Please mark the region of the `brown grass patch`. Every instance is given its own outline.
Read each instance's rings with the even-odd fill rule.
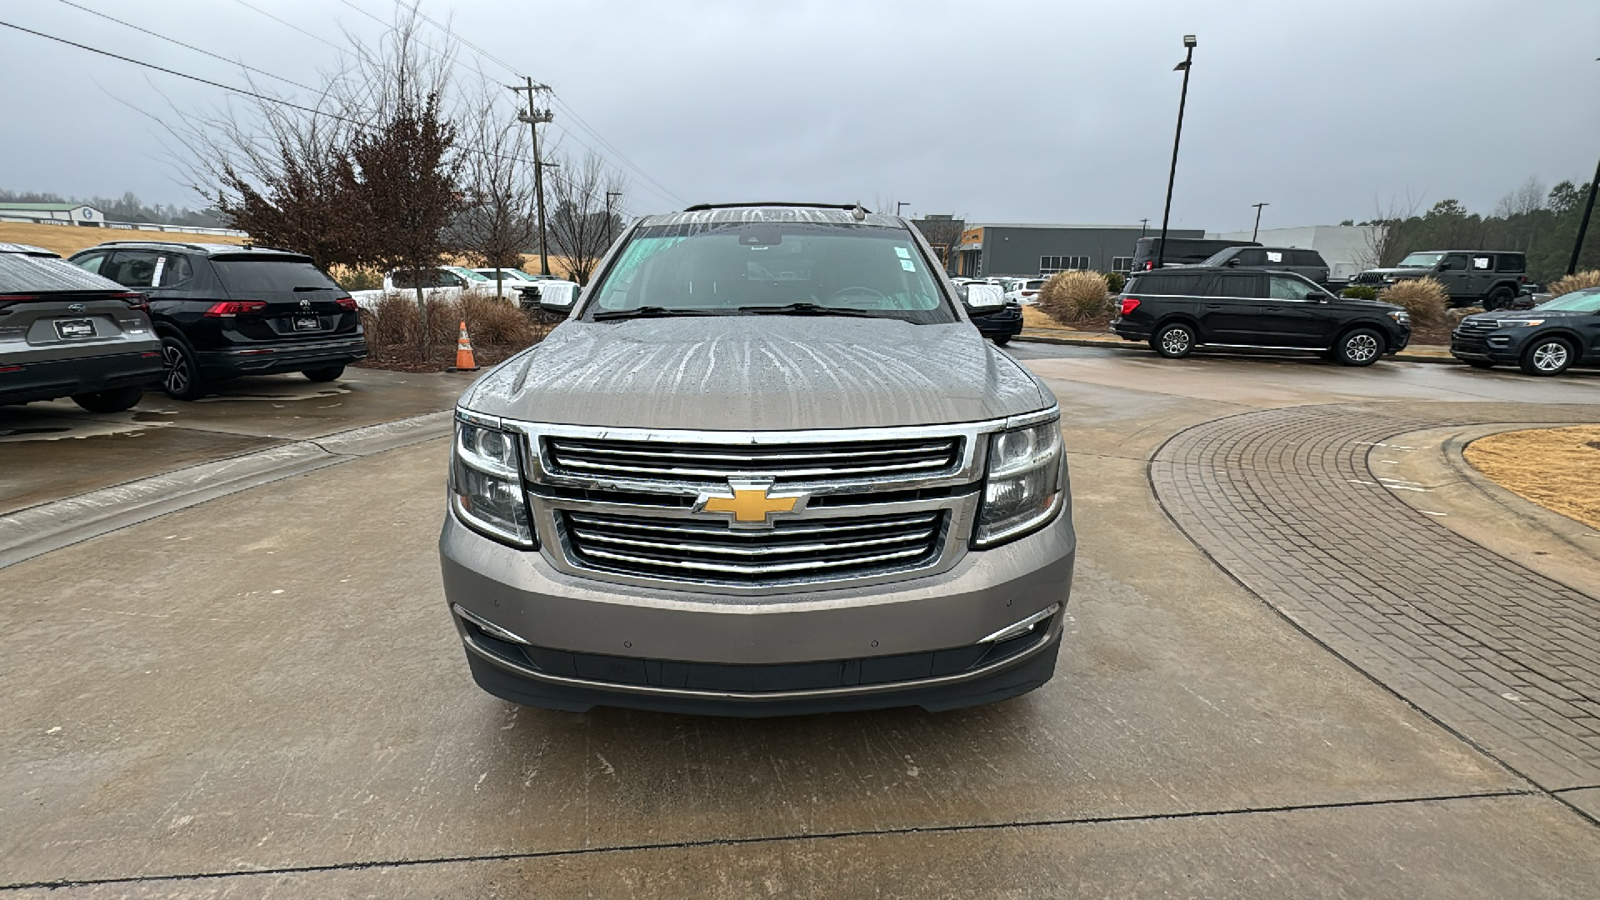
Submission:
[[[1600,471],[1600,426],[1580,426],[1507,432],[1478,439],[1467,446],[1464,455],[1469,464],[1499,485],[1539,505],[1596,529],[1600,529],[1600,480],[1596,480],[1595,473]]]
[[[1110,297],[1106,278],[1099,273],[1084,271],[1066,271],[1052,275],[1041,288],[1037,296],[1037,307],[1058,323],[1076,325],[1101,316],[1109,310]]]
[[[224,235],[202,234],[63,225],[51,225],[11,222],[0,222],[0,242],[27,244],[45,248],[66,257],[72,254],[108,241],[125,240],[141,240],[198,243],[243,243],[247,238]]]

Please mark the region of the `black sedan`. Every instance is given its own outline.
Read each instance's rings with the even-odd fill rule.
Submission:
[[[1589,288],[1568,293],[1528,310],[1513,312],[1502,311],[1481,313],[1465,317],[1452,334],[1451,353],[1476,368],[1490,368],[1497,364],[1516,365],[1527,375],[1555,376],[1574,366],[1600,366],[1600,288]]]

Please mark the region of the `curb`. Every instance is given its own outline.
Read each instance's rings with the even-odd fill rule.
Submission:
[[[1043,335],[1025,330],[1013,338],[1015,340],[1062,345],[1092,347],[1121,347],[1129,349],[1137,349],[1145,346],[1137,342],[1090,337],[1061,337],[1050,335]],[[1428,355],[1402,351],[1387,359],[1411,362],[1443,364],[1461,364],[1455,357]]]
[[[170,513],[275,481],[447,435],[454,412],[442,411],[295,441],[246,454],[225,458],[23,509],[0,517],[0,568]]]

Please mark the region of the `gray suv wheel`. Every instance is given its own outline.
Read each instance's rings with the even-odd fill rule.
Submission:
[[[1160,327],[1151,339],[1152,349],[1165,358],[1174,359],[1184,358],[1192,353],[1196,343],[1195,331],[1189,326],[1182,323],[1171,323]]]
[[[1552,376],[1562,373],[1572,364],[1574,353],[1570,343],[1557,336],[1532,340],[1520,359],[1520,368],[1526,374],[1538,376]]]
[[[1357,328],[1345,334],[1336,348],[1335,355],[1338,362],[1343,365],[1360,367],[1372,365],[1381,357],[1384,351],[1384,337],[1376,331],[1368,328]]]

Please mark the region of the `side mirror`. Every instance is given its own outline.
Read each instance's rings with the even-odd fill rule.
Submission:
[[[1224,264],[1229,267],[1236,267],[1240,265],[1240,261],[1239,257],[1232,257]]]
[[[1328,302],[1329,298],[1328,295],[1321,292],[1312,291],[1305,294],[1305,299],[1320,302]]]
[[[578,296],[578,285],[571,283],[557,283],[545,282],[539,286],[539,306],[541,310],[560,313],[566,313],[571,310]]]

